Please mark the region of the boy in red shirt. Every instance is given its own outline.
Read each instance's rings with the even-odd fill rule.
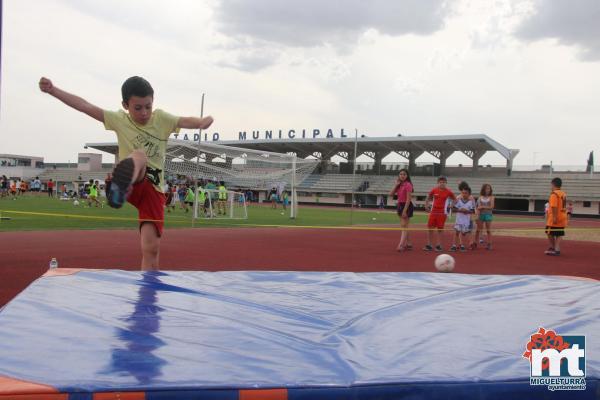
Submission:
[[[428,251],[432,251],[433,249],[432,245],[434,232],[434,229],[437,229],[437,243],[435,250],[439,252],[442,251],[441,240],[447,215],[447,199],[456,200],[456,197],[453,192],[446,187],[447,183],[447,178],[444,176],[440,176],[437,181],[437,186],[430,191],[426,200],[425,209],[430,212],[428,220],[428,243],[424,246],[423,250]]]

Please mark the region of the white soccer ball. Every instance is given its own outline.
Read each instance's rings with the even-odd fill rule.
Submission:
[[[451,255],[445,254],[441,254],[436,257],[434,264],[436,268],[439,272],[452,272],[455,266],[455,260]]]
[[[79,206],[79,204],[78,200],[74,200],[73,205],[75,206]]]
[[[376,217],[373,217],[372,220],[375,221],[376,219]]]

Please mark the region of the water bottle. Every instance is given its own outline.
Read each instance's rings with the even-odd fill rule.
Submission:
[[[56,258],[52,258],[49,264],[49,269],[54,269],[58,267],[58,262]]]

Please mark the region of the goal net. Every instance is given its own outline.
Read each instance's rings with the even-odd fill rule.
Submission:
[[[293,154],[286,154],[228,146],[206,142],[192,142],[183,140],[169,139],[167,148],[165,166],[167,179],[175,180],[184,178],[210,192],[210,205],[214,211],[218,198],[221,182],[228,192],[234,192],[227,198],[232,206],[242,203],[246,211],[249,203],[270,201],[273,197],[278,202],[287,202],[290,218],[297,217],[297,200],[296,187],[318,166],[318,160],[298,158]],[[240,215],[241,209],[236,211],[227,215]],[[199,212],[195,212],[195,217],[202,217]],[[277,196],[270,196],[273,192]],[[196,196],[196,203],[200,196]]]
[[[206,189],[200,186],[196,186],[196,200],[194,203],[194,214],[195,218],[208,218],[217,219],[221,218],[230,219],[247,219],[248,215],[246,198],[246,194],[230,190],[221,193],[217,190]]]

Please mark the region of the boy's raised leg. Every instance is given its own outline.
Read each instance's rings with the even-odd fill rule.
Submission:
[[[139,150],[135,150],[126,158],[120,161],[116,166],[112,174],[113,178],[110,188],[107,194],[107,199],[110,206],[114,208],[120,208],[125,203],[128,191],[132,184],[142,181],[145,177],[147,161],[147,157],[143,151]]]

